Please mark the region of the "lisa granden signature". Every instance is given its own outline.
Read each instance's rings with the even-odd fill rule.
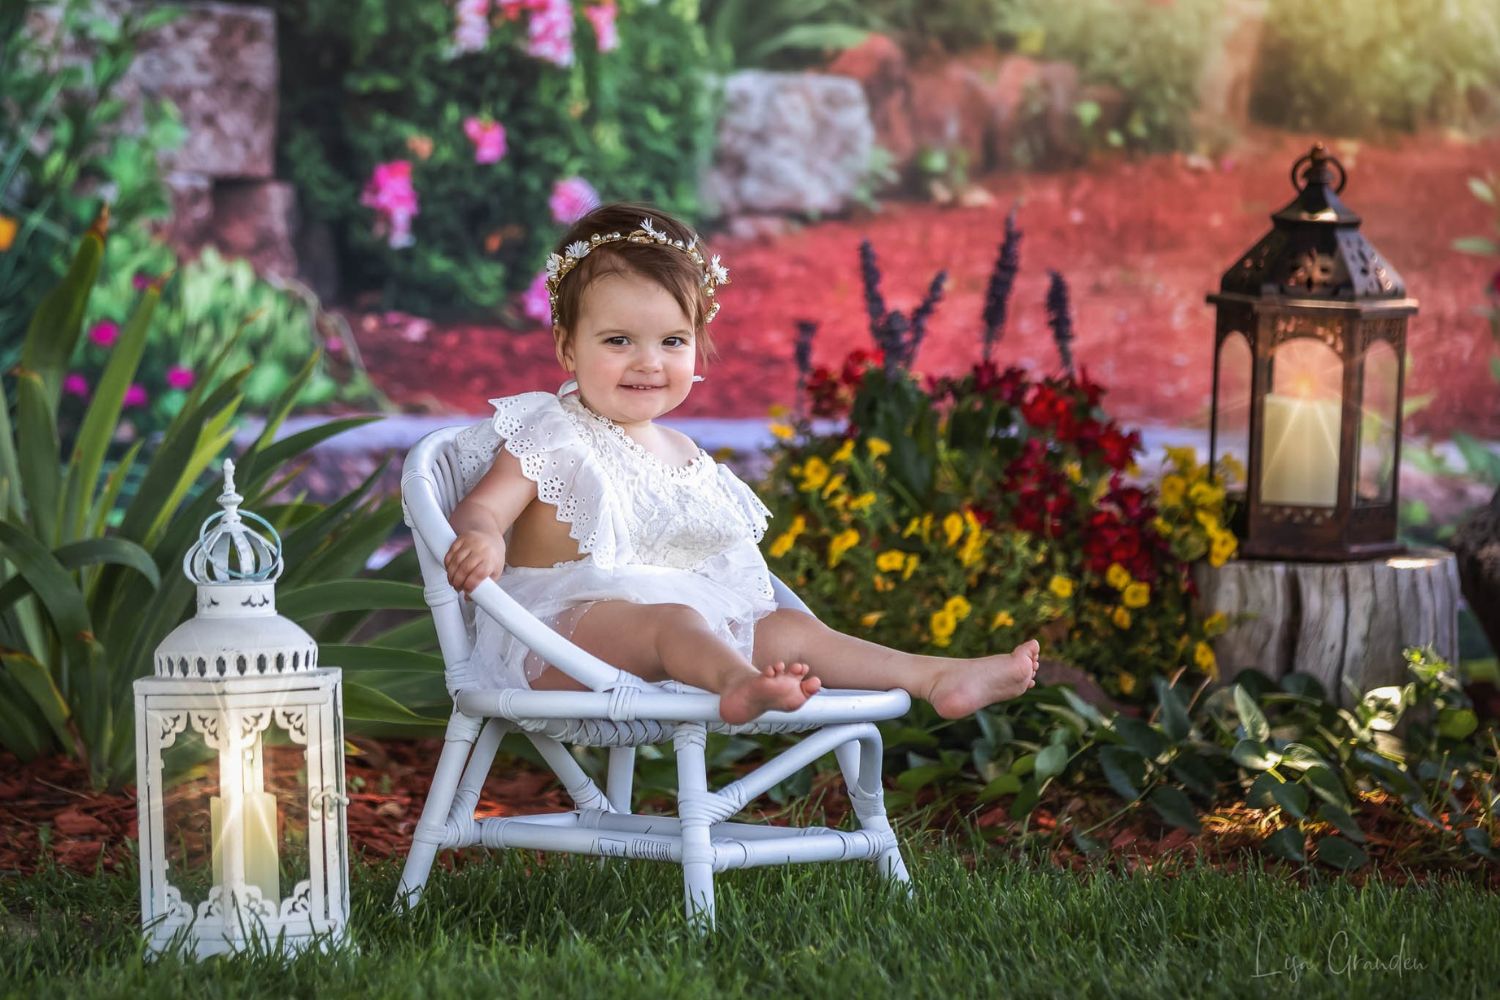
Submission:
[[[1395,954],[1387,956],[1367,956],[1351,951],[1348,932],[1339,930],[1330,940],[1326,952],[1324,969],[1328,974],[1351,976],[1356,972],[1392,972],[1400,976],[1409,971],[1421,971],[1427,969],[1427,964],[1405,953],[1406,935],[1402,935]],[[1267,968],[1262,959],[1263,932],[1257,931],[1255,971],[1250,978],[1260,978],[1286,975],[1292,983],[1298,982],[1304,974],[1317,970],[1312,962],[1300,955],[1288,955],[1284,957],[1281,968]]]

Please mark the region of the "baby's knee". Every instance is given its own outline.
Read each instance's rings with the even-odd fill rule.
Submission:
[[[650,627],[656,644],[659,649],[663,641],[672,637],[701,632],[710,629],[707,621],[701,613],[691,606],[683,604],[657,604],[649,606]]]

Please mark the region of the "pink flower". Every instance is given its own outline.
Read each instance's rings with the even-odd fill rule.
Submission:
[[[505,129],[502,124],[488,119],[488,118],[470,117],[465,119],[463,125],[465,133],[475,147],[475,162],[481,164],[497,163],[507,152]]]
[[[588,182],[577,176],[556,182],[549,200],[549,206],[555,221],[565,225],[570,225],[600,204],[599,195]]]
[[[112,346],[118,338],[119,332],[118,324],[109,320],[103,320],[96,323],[89,331],[88,335],[90,340],[98,346],[107,348]]]
[[[551,62],[561,67],[572,66],[574,55],[572,41],[574,18],[571,0],[545,0],[541,3],[527,5],[532,12],[528,22],[528,36],[527,51],[529,55]]]
[[[475,52],[484,49],[488,41],[490,30],[488,18],[489,0],[459,0],[456,6],[456,24],[452,41],[455,53]]]
[[[411,219],[419,213],[418,199],[411,181],[411,164],[406,159],[377,164],[361,195],[361,204],[374,209],[379,215],[374,230],[376,235],[387,235],[389,247],[398,248],[412,245]]]
[[[149,398],[144,388],[137,383],[132,383],[123,395],[123,407],[137,407],[146,405]]]
[[[90,390],[89,383],[83,374],[74,372],[65,376],[62,385],[62,389],[65,394],[86,398],[89,396]]]
[[[552,322],[550,302],[546,285],[547,273],[543,271],[538,273],[531,284],[522,295],[521,300],[523,313],[529,318],[550,326]]]
[[[132,278],[132,285],[134,290],[139,291],[145,290],[150,284],[151,278],[143,272],[137,272]]]
[[[173,365],[166,373],[165,379],[170,388],[185,390],[191,388],[195,381],[195,373],[190,369],[180,365]]]
[[[603,52],[611,51],[618,47],[618,36],[616,28],[616,20],[617,8],[614,0],[608,0],[604,4],[586,6],[585,13],[592,25],[595,33],[598,51]]]

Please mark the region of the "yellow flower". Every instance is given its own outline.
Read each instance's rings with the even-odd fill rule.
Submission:
[[[1195,449],[1189,446],[1170,446],[1165,449],[1168,460],[1175,466],[1185,472],[1189,472],[1197,465]]]
[[[1081,483],[1083,479],[1081,465],[1078,461],[1070,461],[1065,463],[1063,468],[1067,477],[1072,483],[1077,484]]]
[[[1123,590],[1122,601],[1126,608],[1140,608],[1146,606],[1150,599],[1150,586],[1143,582],[1136,581],[1131,583]]]
[[[828,564],[831,568],[836,565],[848,550],[859,543],[859,534],[857,530],[851,528],[846,530],[833,538],[829,543]]]
[[[773,403],[768,408],[768,414],[773,418],[779,419],[787,415],[790,411],[788,407],[780,403]]]
[[[1223,612],[1214,612],[1205,619],[1204,624],[1205,633],[1212,638],[1222,634],[1228,629],[1228,616]]]
[[[1015,620],[1009,612],[1001,610],[997,612],[992,619],[990,626],[991,630],[1003,627],[1009,627],[1015,625]]]
[[[830,472],[828,465],[819,457],[814,456],[808,459],[801,471],[803,479],[801,489],[805,491],[813,491],[821,488],[828,480]]]
[[[1170,537],[1173,529],[1171,525],[1165,518],[1158,516],[1153,518],[1152,525],[1155,530],[1163,537]]]
[[[972,605],[963,596],[955,595],[945,603],[944,610],[953,615],[958,620],[962,620],[968,617],[972,610]]]
[[[862,615],[860,619],[860,623],[863,627],[870,628],[877,624],[882,617],[884,613],[883,611],[874,611]]]
[[[830,478],[822,491],[822,495],[825,499],[838,492],[846,481],[846,476],[842,473],[837,473]]]
[[[1129,610],[1124,607],[1115,607],[1111,616],[1113,622],[1116,627],[1123,630],[1130,628],[1132,621],[1132,617]]]
[[[788,530],[800,534],[806,530],[807,524],[805,516],[797,513],[794,517]]]
[[[946,544],[951,547],[955,545],[964,532],[964,520],[957,514],[951,513],[944,517],[942,525],[946,538]]]
[[[902,574],[902,580],[909,580],[919,563],[919,556],[915,554],[908,554],[906,558],[906,564]]]
[[[871,492],[866,492],[850,500],[849,505],[850,510],[857,513],[868,509],[875,503],[877,498],[875,493]]]
[[[13,244],[18,228],[17,220],[4,215],[0,215],[0,252],[7,252]]]
[[[935,643],[941,646],[947,645],[956,628],[957,619],[952,612],[944,609],[933,613],[930,618],[930,629]]]
[[[882,438],[872,437],[866,441],[868,451],[872,459],[878,459],[891,452],[891,445]]]
[[[791,550],[795,543],[797,535],[792,531],[787,531],[776,538],[770,547],[769,554],[774,558],[782,558]]]
[[[1203,506],[1216,506],[1224,501],[1224,489],[1214,486],[1206,482],[1195,482],[1188,492],[1190,500],[1195,504]]]
[[[1211,536],[1209,559],[1211,566],[1220,567],[1236,554],[1238,544],[1237,539],[1231,532],[1223,531],[1216,531]]]
[[[853,438],[847,438],[832,456],[831,461],[835,463],[846,462],[851,458],[855,447],[855,443]]]
[[[1170,474],[1163,478],[1160,487],[1160,498],[1165,505],[1176,505],[1181,503],[1186,489],[1186,483],[1180,475]]]
[[[1134,675],[1123,671],[1118,674],[1117,680],[1121,693],[1127,695],[1131,694],[1135,689],[1138,684]]]
[[[982,556],[987,536],[977,531],[971,533],[965,541],[959,552],[959,558],[962,565],[967,568],[978,562]]]
[[[1207,531],[1211,533],[1215,532],[1219,530],[1219,521],[1216,515],[1209,511],[1201,510],[1195,514],[1195,518],[1202,527]]]
[[[1115,589],[1122,590],[1132,582],[1132,578],[1129,572],[1118,563],[1112,563],[1105,574],[1106,582]]]
[[[874,588],[878,592],[883,593],[891,591],[895,589],[895,585],[888,577],[878,574],[873,577]]]
[[[908,537],[919,532],[921,528],[921,519],[917,517],[913,516],[902,533],[902,538]]]
[[[1200,641],[1195,644],[1194,661],[1197,666],[1212,678],[1217,678],[1218,674],[1216,657],[1212,648],[1207,642]]]
[[[906,554],[897,550],[888,550],[877,555],[876,568],[883,572],[892,572],[899,571],[906,563]]]
[[[1225,455],[1218,460],[1222,475],[1225,480],[1232,483],[1242,483],[1245,479],[1245,469],[1242,463],[1232,455]]]
[[[791,425],[780,422],[772,422],[769,426],[769,430],[773,436],[782,441],[787,441],[791,439],[795,436],[795,430]]]
[[[1057,597],[1065,600],[1071,597],[1074,591],[1074,584],[1068,577],[1061,575],[1054,575],[1049,582],[1048,589]]]

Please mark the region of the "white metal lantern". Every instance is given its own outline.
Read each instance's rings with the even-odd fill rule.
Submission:
[[[150,952],[190,951],[200,957],[254,947],[297,951],[312,944],[327,947],[346,941],[349,903],[340,669],[318,667],[318,645],[303,629],[275,612],[274,583],[282,571],[281,541],[271,525],[253,513],[239,511],[231,461],[226,461],[222,511],[207,519],[183,563],[184,572],[197,586],[197,614],[174,630],[155,651],[155,676],[135,681],[135,699],[142,918]],[[177,793],[163,756],[185,732],[200,737],[209,761],[190,773],[204,780],[212,776],[216,751],[218,794],[208,798],[209,851],[186,857],[184,832],[166,821],[187,801],[196,831],[203,831],[202,802]],[[273,732],[297,755],[297,790],[280,798],[267,788],[266,747]],[[246,518],[264,527],[271,540],[251,529]]]

